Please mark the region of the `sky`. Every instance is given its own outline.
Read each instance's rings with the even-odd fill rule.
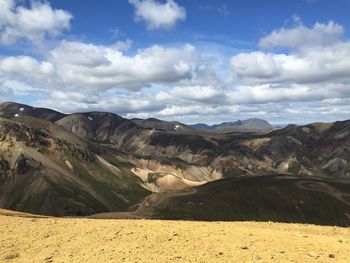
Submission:
[[[50,1],[0,0],[0,101],[11,101],[55,109],[66,113],[92,111],[108,111],[130,118],[145,118],[154,117],[166,120],[175,120],[186,123],[217,123],[257,117],[276,124],[322,122],[350,119],[350,18],[350,0],[244,0],[203,0],[199,1],[179,0],[88,0],[54,0]]]

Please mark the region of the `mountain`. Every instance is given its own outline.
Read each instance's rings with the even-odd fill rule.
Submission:
[[[326,185],[331,180],[342,182],[350,179],[350,121],[327,123],[315,123],[301,126],[291,125],[281,129],[261,132],[230,132],[202,131],[193,128],[173,131],[174,123],[157,120],[129,120],[113,113],[99,112],[64,114],[46,109],[37,109],[24,105],[8,103],[2,106],[1,116],[6,117],[0,120],[0,207],[22,211],[53,215],[64,215],[91,214],[99,212],[126,211],[137,208],[138,204],[151,193],[163,194],[180,193],[185,189],[201,189],[219,180],[227,183],[234,182],[236,178],[247,178],[269,174],[280,174],[277,179],[272,177],[273,182],[284,176],[294,176],[305,180],[316,176],[323,179]],[[257,188],[247,188],[247,195],[253,195],[261,189],[258,183]],[[282,217],[293,218],[281,210]],[[322,185],[317,182],[317,189],[323,191]],[[18,111],[25,113],[14,116]],[[339,211],[346,213],[343,206]],[[255,213],[257,219],[262,217]],[[309,214],[306,220],[311,220]],[[155,127],[155,123],[161,126]]]
[[[227,122],[217,125],[212,125],[213,129],[218,130],[223,130],[233,128],[244,130],[270,130],[274,127],[265,120],[256,118],[252,118],[254,119],[240,120],[239,120],[235,122]]]
[[[0,117],[7,118],[15,118],[21,116],[26,116],[39,118],[54,122],[66,116],[65,114],[50,109],[42,108],[37,108],[22,104],[10,102],[2,102],[4,103],[0,103]]]
[[[98,212],[117,211],[123,211],[141,200],[150,193],[143,188],[140,180],[123,165],[116,154],[100,148],[75,136],[64,129],[50,122],[30,117],[19,117],[14,121],[0,118],[0,207],[15,210],[40,214],[60,216],[73,215],[86,215]]]
[[[189,125],[193,128],[198,129],[208,130],[212,130],[212,126],[202,123],[196,123],[198,124]]]
[[[135,118],[130,120],[142,127],[147,128],[156,129],[160,131],[171,132],[180,132],[178,133],[185,132],[190,132],[194,131],[193,127],[184,124],[179,122],[173,121],[170,122],[157,119],[156,118],[142,119]]]
[[[89,112],[87,113],[77,113],[68,115],[61,119],[55,122],[57,125],[61,126],[82,138],[93,140],[100,142],[114,143],[118,145],[118,140],[125,136],[130,136],[134,130],[141,129],[135,123],[118,115],[112,113],[98,112]]]
[[[265,131],[272,130],[273,126],[265,120],[256,118],[252,118],[254,119],[240,120],[239,120],[235,122],[225,122],[220,124],[216,124],[211,126],[201,123],[192,125],[190,126],[197,129],[202,129],[211,131],[226,132],[234,132],[255,131]]]
[[[326,225],[350,226],[350,182],[346,180],[338,180],[315,177],[299,177],[282,175],[271,175],[231,178],[217,181],[176,193],[155,194],[147,198],[135,213],[136,215],[155,219],[172,219],[210,221],[267,221],[297,223],[308,223]]]

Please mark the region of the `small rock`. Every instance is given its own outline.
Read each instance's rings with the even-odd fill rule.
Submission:
[[[319,257],[319,254],[318,253],[314,251],[310,251],[309,253],[308,251],[308,254],[310,257],[317,258]]]
[[[244,250],[248,250],[248,247],[246,246],[242,246],[241,249]]]
[[[329,254],[328,257],[331,258],[335,258],[335,254]]]

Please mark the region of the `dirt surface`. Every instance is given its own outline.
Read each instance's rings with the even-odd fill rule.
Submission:
[[[33,218],[19,217],[15,215],[0,215],[0,262],[7,262],[349,262],[350,256],[350,229],[343,228],[271,223],[239,222],[195,222],[173,221],[89,219],[65,218]]]

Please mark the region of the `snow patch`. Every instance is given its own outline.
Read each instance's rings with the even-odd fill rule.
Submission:
[[[175,125],[174,128],[176,130],[183,130],[182,126],[178,125]]]
[[[19,117],[19,114],[15,114],[14,117]]]
[[[88,118],[91,122],[93,119],[93,118],[89,116]]]
[[[24,111],[24,108],[22,108],[18,109],[22,112]]]

